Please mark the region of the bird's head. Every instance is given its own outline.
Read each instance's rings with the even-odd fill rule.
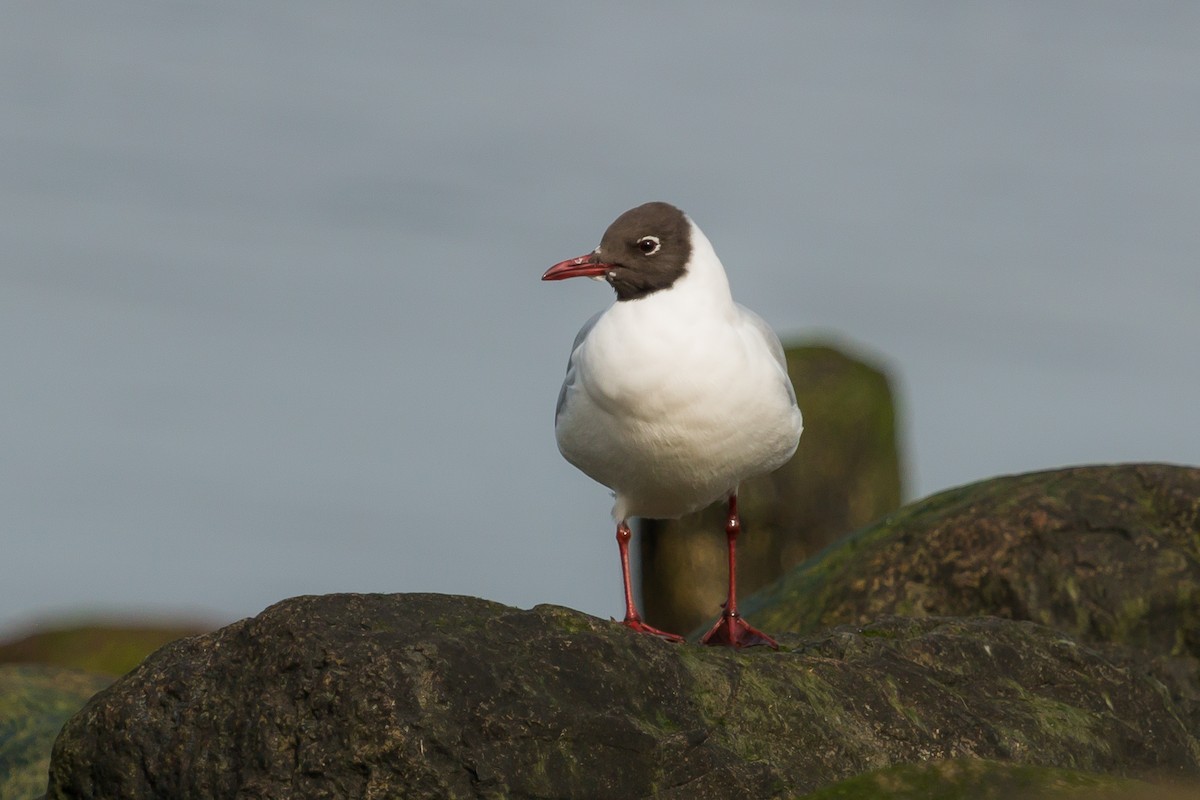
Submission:
[[[560,280],[573,277],[591,277],[607,281],[615,290],[619,301],[635,300],[671,286],[686,273],[692,250],[690,221],[681,210],[665,202],[651,202],[626,211],[608,227],[599,246],[590,253],[555,264],[543,274],[542,280]]]

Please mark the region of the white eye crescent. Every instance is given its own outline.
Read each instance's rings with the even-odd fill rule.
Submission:
[[[644,236],[637,241],[637,248],[645,255],[652,255],[658,252],[661,247],[661,243],[658,237],[654,236]]]

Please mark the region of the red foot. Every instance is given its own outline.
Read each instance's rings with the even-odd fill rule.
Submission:
[[[752,627],[741,617],[735,613],[725,612],[711,630],[702,637],[701,643],[707,645],[720,645],[738,648],[765,645],[778,650],[778,644],[772,637]]]
[[[673,643],[681,643],[685,641],[683,637],[678,635],[663,631],[648,625],[637,618],[627,618],[621,623],[637,632],[657,636]]]

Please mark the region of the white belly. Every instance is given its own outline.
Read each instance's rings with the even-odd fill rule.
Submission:
[[[603,317],[576,353],[576,375],[555,428],[559,448],[568,461],[616,493],[615,516],[619,519],[635,516],[670,519],[694,511],[730,494],[742,480],[779,468],[795,452],[801,430],[801,418],[774,357],[763,350],[756,331],[752,337],[730,325],[710,332],[692,330],[685,336],[639,330],[636,335]]]

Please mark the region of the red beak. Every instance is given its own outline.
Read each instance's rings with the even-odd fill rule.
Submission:
[[[599,262],[593,252],[582,256],[557,263],[548,269],[542,276],[543,281],[560,280],[575,277],[592,277],[605,275],[610,269],[612,265]]]

